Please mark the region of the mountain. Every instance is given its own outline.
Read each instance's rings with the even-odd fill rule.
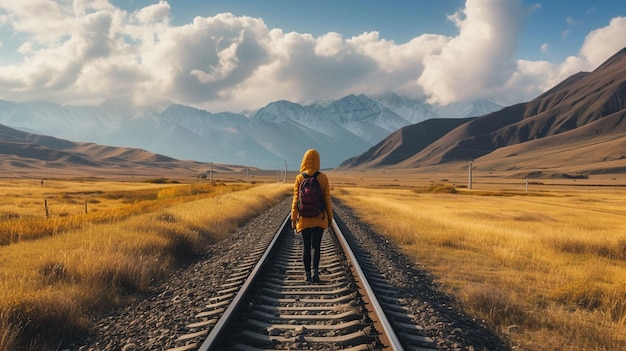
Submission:
[[[339,168],[349,168],[358,166],[363,167],[377,167],[397,164],[413,156],[456,127],[474,119],[476,117],[467,117],[469,118],[450,119],[432,118],[420,123],[407,126],[399,129],[361,155],[349,159],[341,163]]]
[[[408,99],[395,94],[382,95],[373,98],[375,101],[391,110],[414,124],[433,118],[460,118],[480,116],[490,112],[497,111],[503,107],[500,105],[483,99],[470,102],[456,103],[441,106],[428,104],[425,100],[417,99]]]
[[[74,142],[53,137],[23,132],[0,124],[0,166],[5,177],[19,177],[44,178],[48,176],[63,177],[134,177],[138,176],[166,178],[179,177],[196,177],[204,175],[211,166],[215,172],[234,172],[241,171],[240,167],[223,165],[211,165],[204,163],[192,161],[182,161],[140,149],[124,148],[99,145],[94,143]]]
[[[0,123],[26,132],[52,136],[63,139],[118,147],[139,148],[178,159],[252,166],[268,169],[282,168],[285,162],[292,168],[298,168],[303,153],[311,147],[320,150],[323,168],[336,167],[345,159],[362,153],[400,128],[421,121],[442,117],[437,113],[446,113],[446,117],[463,118],[472,113],[483,114],[482,108],[497,110],[502,106],[481,101],[455,105],[448,110],[443,107],[432,106],[423,101],[395,95],[372,97],[361,95],[349,95],[339,99],[303,105],[287,101],[275,101],[258,110],[244,114],[225,112],[215,113],[162,100],[147,106],[140,106],[125,98],[110,99],[97,106],[65,106],[43,102],[17,102],[0,101]]]
[[[474,160],[474,165],[485,170],[518,170],[556,168],[570,172],[581,173],[626,172],[626,48],[618,52],[592,72],[580,72],[570,77],[531,101],[507,107],[469,120],[433,140],[425,137],[423,125],[404,129],[401,140],[395,132],[373,149],[352,160],[344,163],[345,167],[379,166],[392,164],[397,167],[412,168],[448,164],[455,162]],[[410,157],[405,156],[407,147],[414,152]],[[550,176],[548,171],[542,171],[541,175]],[[416,148],[416,140],[422,140]],[[387,160],[399,160],[393,164]],[[410,148],[405,145],[410,140]]]

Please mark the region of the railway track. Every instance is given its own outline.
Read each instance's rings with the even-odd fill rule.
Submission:
[[[178,338],[175,346],[168,351],[202,350],[286,350],[290,349],[339,350],[435,350],[436,346],[432,339],[425,337],[421,326],[415,324],[416,319],[403,304],[402,298],[381,272],[370,262],[368,253],[351,249],[336,223],[323,236],[321,251],[320,271],[321,283],[306,283],[301,259],[302,253],[301,237],[293,233],[287,216],[270,243],[259,243],[259,249],[249,254],[230,275],[202,312],[196,314],[195,319]]]

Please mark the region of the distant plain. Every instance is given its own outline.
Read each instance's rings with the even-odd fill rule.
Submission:
[[[500,172],[481,168],[480,162],[474,162],[470,189],[468,163],[460,163],[428,168],[384,168],[365,170],[326,170],[331,182],[333,197],[347,205],[376,232],[390,239],[421,268],[433,274],[447,292],[454,296],[467,312],[482,320],[507,338],[517,350],[626,350],[626,175],[617,173],[590,175],[576,179],[548,176],[570,172],[556,168],[544,173],[514,170]],[[206,245],[226,235],[232,223],[203,243],[192,233],[205,224],[200,206],[223,206],[221,195],[240,193],[233,206],[253,209],[251,215],[263,208],[268,189],[272,189],[270,203],[289,195],[296,172],[236,169],[231,171],[217,167],[209,176],[219,191],[210,195],[209,179],[173,171],[174,178],[161,178],[144,170],[118,177],[82,178],[79,172],[74,178],[65,170],[62,177],[45,179],[42,186],[40,178],[0,178],[0,225],[22,218],[45,222],[44,199],[49,199],[50,220],[79,221],[74,225],[45,236],[0,247],[4,257],[0,265],[4,277],[12,266],[35,267],[33,274],[24,276],[43,287],[43,301],[56,298],[52,292],[61,286],[71,287],[73,296],[89,297],[94,292],[76,290],[70,283],[84,272],[69,267],[82,264],[68,257],[69,247],[64,248],[65,258],[41,251],[44,241],[85,233],[108,232],[107,239],[112,245],[120,245],[113,236],[122,228],[138,229],[155,218],[164,231],[149,241],[137,241],[143,256],[176,258],[175,252],[182,249],[162,241],[172,236],[186,238],[186,252],[199,245]],[[132,287],[140,291],[152,280],[168,273],[155,267],[148,271],[128,273],[136,282],[118,281],[116,289]],[[118,220],[82,225],[86,210],[94,216],[142,204],[146,206]],[[62,310],[70,320],[65,327],[85,330],[84,311]],[[13,261],[8,253],[11,249],[28,250],[28,246],[40,253],[30,257],[37,262]],[[16,325],[0,325],[0,342],[8,343]],[[20,305],[15,296],[5,293],[2,304]],[[24,294],[32,304],[38,293]],[[38,312],[62,313],[58,310],[42,309]],[[152,252],[158,246],[167,254]],[[124,251],[133,252],[133,248],[125,246]],[[536,176],[527,180],[524,173]],[[91,308],[87,301],[82,308]],[[235,225],[243,219],[234,218]]]

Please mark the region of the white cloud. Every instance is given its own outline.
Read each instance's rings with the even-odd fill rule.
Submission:
[[[151,5],[141,9],[132,15],[133,18],[137,19],[137,21],[144,24],[154,22],[169,21],[169,16],[171,8],[168,3],[164,1],[160,1],[159,4]]]
[[[114,7],[107,0],[78,0],[61,2],[48,0],[0,0],[0,27],[12,29],[15,38],[24,38],[15,53],[21,55],[21,61],[0,66],[0,98],[14,101],[45,100],[67,104],[94,104],[111,97],[129,95],[145,100],[155,96],[215,111],[257,108],[276,100],[306,101],[355,93],[377,94],[392,91],[418,96],[427,96],[434,102],[445,103],[478,98],[494,98],[502,103],[513,103],[534,97],[573,73],[594,67],[626,45],[623,34],[626,30],[626,18],[615,18],[608,26],[589,33],[581,50],[581,57],[571,57],[561,63],[515,60],[518,38],[525,17],[540,5],[524,8],[520,0],[467,0],[465,8],[449,17],[460,31],[453,37],[426,33],[402,44],[380,38],[375,30],[348,38],[332,32],[318,37],[268,28],[262,19],[224,14],[207,17],[197,17],[190,23],[176,26],[170,23],[170,3],[162,1],[130,13]],[[546,42],[540,49],[545,52],[550,48]]]
[[[316,39],[316,42],[314,51],[316,55],[330,57],[335,56],[340,54],[344,46],[344,41],[340,34],[334,32],[328,33]]]
[[[626,22],[626,17],[616,17],[611,20],[609,25],[605,27],[597,29],[591,32],[586,36],[585,41],[580,51],[581,55],[595,67],[602,63],[618,51],[626,46]]]
[[[564,30],[561,34],[561,36],[564,40],[566,38],[572,33],[571,30]]]
[[[418,82],[430,97],[431,102],[443,104],[485,96],[496,95],[498,90],[514,72],[516,67],[513,59],[516,49],[517,38],[521,30],[525,12],[520,1],[468,0],[464,9],[449,17],[456,24],[460,31],[458,36],[454,38],[443,47],[440,54],[430,55],[424,58],[424,71]]]
[[[583,23],[582,21],[578,21],[576,20],[572,17],[568,16],[566,19],[566,23],[571,26],[575,26],[579,25]]]
[[[587,71],[590,67],[588,62],[578,57],[571,56],[562,63],[552,63],[545,61],[535,61],[521,60],[517,61],[517,67],[516,71],[502,87],[501,95],[504,100],[514,101],[516,94],[521,94],[531,99],[545,92],[561,82],[573,74],[582,71]]]

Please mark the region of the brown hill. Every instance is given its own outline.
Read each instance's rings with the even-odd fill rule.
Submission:
[[[435,118],[401,128],[361,155],[351,158],[341,163],[339,168],[372,167],[376,167],[397,164],[416,154],[447,133],[451,130],[475,118],[449,119],[445,119]]]
[[[621,50],[592,72],[580,72],[570,77],[530,102],[510,106],[467,122],[452,130],[411,156],[394,165],[409,168],[440,165],[444,166],[454,162],[473,160],[475,165],[486,170],[505,170],[554,169],[544,173],[555,172],[563,167],[582,173],[622,172],[626,171],[626,92],[626,48]],[[404,135],[403,140],[421,139],[422,134]],[[371,159],[368,164],[382,164]],[[372,150],[370,154],[376,154],[377,150]]]
[[[121,178],[136,177],[155,177],[162,178],[197,177],[205,174],[212,166],[214,172],[240,172],[242,167],[223,165],[213,165],[192,161],[183,161],[138,149],[106,146],[90,143],[73,142],[52,137],[28,133],[0,125],[0,165],[3,177],[109,177]]]

